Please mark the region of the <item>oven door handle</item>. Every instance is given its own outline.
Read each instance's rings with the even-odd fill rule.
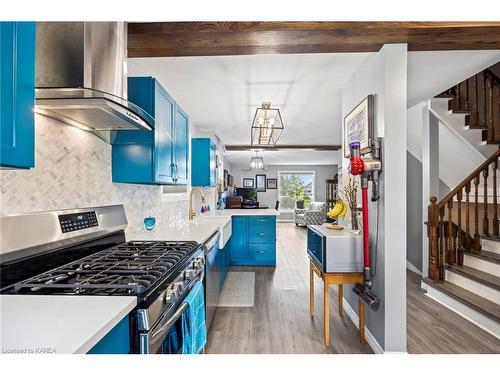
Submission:
[[[152,333],[151,340],[152,342],[156,341],[157,337],[167,330],[169,330],[184,312],[187,308],[189,303],[183,302],[172,316],[160,327],[156,329],[154,333]]]

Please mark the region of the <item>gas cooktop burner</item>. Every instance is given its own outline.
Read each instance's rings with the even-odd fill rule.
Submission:
[[[103,250],[94,254],[41,274],[13,285],[6,292],[25,294],[57,294],[108,295],[142,295],[155,286],[159,282],[169,276],[176,268],[180,264],[197,251],[201,246],[194,242],[138,241],[132,241]]]

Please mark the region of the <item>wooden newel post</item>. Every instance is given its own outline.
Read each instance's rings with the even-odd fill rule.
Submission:
[[[433,196],[430,199],[430,204],[428,207],[428,227],[429,249],[429,268],[428,272],[429,276],[434,282],[438,282],[442,280],[442,271],[441,258],[439,252],[439,244],[438,240],[439,236],[438,230],[439,226],[439,209],[437,205],[436,206],[437,198]]]

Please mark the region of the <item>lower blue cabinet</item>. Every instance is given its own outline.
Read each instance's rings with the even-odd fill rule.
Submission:
[[[87,353],[90,354],[128,354],[131,352],[130,327],[130,321],[129,316],[126,316],[105,336]]]
[[[276,220],[275,216],[233,216],[232,221],[232,226],[231,247],[230,251],[231,257],[230,264],[237,266],[276,266]]]

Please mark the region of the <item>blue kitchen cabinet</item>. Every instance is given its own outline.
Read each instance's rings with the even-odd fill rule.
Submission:
[[[177,184],[187,184],[189,177],[189,118],[186,112],[178,105],[175,106],[175,119],[174,124],[175,124],[173,132],[174,136],[174,175],[177,179]]]
[[[232,230],[230,250],[231,265],[237,265],[244,264],[248,257],[247,253],[248,235],[247,228],[248,230],[248,221],[246,216],[232,216]]]
[[[128,354],[131,352],[130,327],[130,320],[128,316],[126,316],[101,339],[94,347],[89,350],[88,354]]]
[[[35,56],[36,22],[0,22],[0,166],[8,168],[22,168],[27,169],[35,166],[35,138],[34,125],[35,83]]]
[[[192,171],[191,182],[192,186],[216,186],[217,182],[216,169],[216,147],[210,138],[192,138],[192,165],[191,169]]]
[[[116,131],[112,144],[112,174],[113,182],[148,184],[187,184],[188,178],[189,132],[189,117],[160,84],[157,80],[151,77],[129,77],[128,82],[128,99],[142,108],[155,118],[155,125],[153,131]]]
[[[276,220],[275,216],[236,216],[232,218],[231,257],[231,265],[242,266],[276,266]]]

